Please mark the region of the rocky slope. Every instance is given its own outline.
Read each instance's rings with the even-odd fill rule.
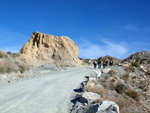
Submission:
[[[33,66],[37,66],[45,64],[54,64],[60,66],[64,65],[67,66],[79,65],[81,62],[78,58],[78,49],[77,44],[72,41],[69,37],[63,36],[59,37],[51,35],[45,34],[38,32],[34,32],[30,39],[29,40],[23,47],[20,51],[19,56],[17,58],[22,60],[28,64]]]
[[[127,73],[126,75],[129,75],[124,78],[127,84],[129,84],[129,86],[133,88],[139,93],[141,100],[142,103],[149,108],[150,108],[150,80],[149,82],[150,78],[150,51],[141,51],[143,52],[138,52],[134,54],[131,55],[127,58],[122,61],[124,69],[128,72]]]

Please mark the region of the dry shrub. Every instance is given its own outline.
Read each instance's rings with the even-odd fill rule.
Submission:
[[[148,79],[146,80],[140,80],[140,84],[139,84],[138,88],[143,89],[141,90],[146,91],[150,88],[148,88],[149,80]]]
[[[140,100],[140,98],[138,92],[133,89],[129,88],[128,90],[127,88],[126,95],[132,98],[136,101],[139,102]]]
[[[150,71],[144,72],[146,73],[146,75],[150,75]]]
[[[3,60],[0,65],[0,72],[3,73],[17,72],[17,68],[16,67],[11,61]]]
[[[29,66],[22,62],[16,61],[17,66],[18,64],[19,70],[22,74],[23,73],[30,68],[29,67]]]
[[[123,80],[127,81],[129,78],[129,73],[127,71],[125,74],[124,72],[123,79]]]
[[[104,97],[106,93],[106,92],[103,87],[97,84],[98,85],[92,85],[88,84],[84,87],[86,91],[96,93],[100,95],[102,97]]]
[[[130,107],[133,104],[131,102],[129,99],[125,99],[123,96],[119,95],[115,97],[108,97],[106,99],[103,100],[108,100],[108,101],[112,101],[115,102],[119,106],[119,111],[120,111],[120,113],[133,113],[133,111],[135,110]],[[129,112],[128,111],[129,111]],[[131,111],[131,112],[130,112]]]
[[[4,53],[0,50],[0,58],[3,58],[4,57]]]
[[[107,73],[110,74],[112,76],[113,75],[117,75],[117,71],[115,70],[111,70]]]
[[[124,67],[125,71],[132,72],[130,71],[134,72],[135,70],[136,69],[132,66],[124,66],[123,69]]]
[[[131,83],[135,84],[136,83],[134,79],[131,79]]]
[[[23,78],[21,77],[25,77],[22,75],[18,75],[18,77]]]
[[[0,50],[0,58],[7,57],[7,54]]]
[[[95,104],[99,103],[103,101],[102,97],[101,99],[98,99],[96,100],[91,103],[88,104]]]
[[[117,75],[113,75],[112,77],[117,80],[118,80],[119,77]]]
[[[0,65],[0,73],[4,73],[5,71],[4,72],[5,68],[4,67]]]
[[[112,90],[115,90],[116,89],[116,85],[114,83],[110,82],[109,84],[109,88]]]
[[[104,77],[100,77],[99,81],[101,85],[107,89],[108,87],[108,80],[107,82],[108,78],[107,76]]]
[[[99,80],[99,82],[106,82],[108,78],[102,77],[100,77]]]

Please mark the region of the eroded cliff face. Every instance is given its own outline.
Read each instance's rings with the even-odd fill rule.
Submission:
[[[40,33],[35,31],[29,40],[23,47],[20,51],[19,56],[18,58],[22,60],[30,65],[35,66],[37,66],[45,64],[54,64],[59,66],[63,65],[68,66],[78,65],[82,62],[78,59],[78,49],[77,44],[72,41],[69,37],[63,36],[59,37],[51,35]]]

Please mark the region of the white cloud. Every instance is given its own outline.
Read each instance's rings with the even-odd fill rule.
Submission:
[[[123,29],[134,31],[139,31],[139,27],[136,25],[127,25],[123,27],[125,28]]]
[[[124,58],[126,57],[128,53],[128,49],[125,43],[121,42],[120,43],[116,43],[110,42],[110,41],[106,39],[101,39],[103,40],[99,41],[99,44],[95,44],[88,41],[84,39],[85,40],[81,40],[83,41],[82,44],[80,44],[78,45],[79,49],[79,57],[84,58],[89,58],[93,59],[94,58],[98,58],[102,56],[106,56],[107,55],[119,58]]]

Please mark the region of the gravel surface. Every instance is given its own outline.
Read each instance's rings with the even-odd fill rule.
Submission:
[[[23,80],[16,83],[10,83],[3,85],[0,86],[0,113],[68,113],[71,108],[73,104],[71,101],[74,97],[76,93],[73,90],[79,88],[80,84],[85,80],[85,76],[88,76],[95,69],[91,68],[87,68],[81,67],[80,68],[76,68],[64,70],[58,70],[53,73],[47,73],[39,76],[31,77],[33,78]]]

